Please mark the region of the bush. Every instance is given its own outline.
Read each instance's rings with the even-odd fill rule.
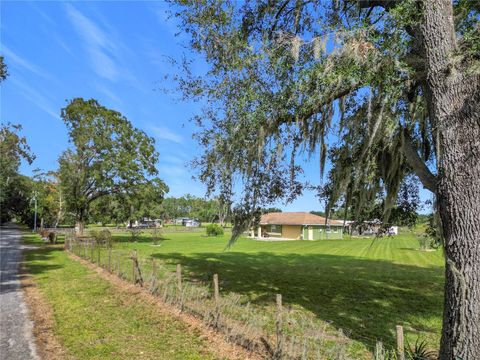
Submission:
[[[113,240],[111,232],[107,229],[106,229],[99,231],[99,243],[103,244],[108,247],[112,247],[113,245]]]
[[[414,346],[407,345],[405,351],[406,358],[410,360],[428,360],[432,359],[432,360],[437,358],[436,352],[428,348],[428,343],[424,340],[417,339]]]
[[[223,235],[224,233],[224,231],[222,227],[217,224],[209,224],[208,226],[207,224],[206,230],[207,236],[216,236]]]
[[[49,231],[43,229],[39,231],[39,233],[43,240],[47,240],[49,237]]]
[[[96,241],[97,241],[98,235],[98,230],[93,229],[88,231],[89,236]]]
[[[142,233],[141,229],[137,228],[131,228],[127,231],[130,233],[130,242],[136,242],[139,240]]]
[[[161,229],[156,227],[152,229],[152,236],[151,236],[153,244],[157,246],[162,238]]]
[[[421,251],[425,251],[433,249],[437,249],[439,246],[438,240],[435,238],[430,237],[428,234],[422,234],[417,237]]]
[[[113,244],[113,239],[111,233],[108,229],[104,229],[99,231],[95,230],[92,230],[89,232],[91,237],[92,237],[97,245],[104,245],[110,248]]]
[[[48,235],[48,239],[51,244],[55,244],[56,242],[57,237],[55,233],[53,232],[49,232]]]

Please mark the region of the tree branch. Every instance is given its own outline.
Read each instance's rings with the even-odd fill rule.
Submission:
[[[377,6],[382,7],[387,10],[392,7],[398,2],[400,2],[397,0],[358,0],[358,4],[361,9],[372,8]]]
[[[361,85],[358,83],[354,83],[339,89],[335,92],[329,94],[318,101],[309,105],[302,104],[299,108],[301,109],[301,112],[297,114],[292,114],[290,113],[283,116],[278,117],[271,125],[275,128],[283,124],[291,123],[308,119],[321,111],[323,106],[343,97],[358,89]]]
[[[93,195],[89,197],[87,202],[90,203],[99,198],[103,196],[109,195],[113,192],[109,191],[99,191],[93,194]]]
[[[415,173],[419,178],[423,186],[427,189],[434,193],[436,192],[436,185],[437,179],[435,175],[429,170],[425,163],[420,157],[418,153],[413,145],[411,138],[405,128],[403,132],[404,140],[404,154],[408,163]]]
[[[290,1],[291,0],[286,0],[280,7],[277,12],[274,18],[275,19],[274,23],[271,28],[269,32],[269,37],[271,40],[272,35],[276,28],[280,15],[283,11]]]

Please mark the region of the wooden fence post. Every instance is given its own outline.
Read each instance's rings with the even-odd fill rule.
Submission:
[[[375,346],[374,359],[375,360],[384,360],[385,356],[385,352],[384,349],[383,344],[381,341],[377,341]]]
[[[112,250],[111,245],[108,249],[108,271],[111,272],[111,252]]]
[[[100,266],[101,257],[101,253],[100,253],[101,251],[100,246],[97,245],[97,265]]]
[[[220,302],[219,285],[218,274],[214,274],[213,277],[214,293],[215,311],[214,326],[218,328],[220,317]]]
[[[154,258],[152,256],[152,273],[150,283],[150,291],[153,295],[156,291],[157,285],[157,265]]]
[[[117,251],[116,256],[116,274],[122,278],[124,277],[121,274],[120,257],[120,255]]]
[[[220,305],[219,304],[220,295],[219,294],[219,287],[218,274],[214,274],[213,276],[214,292],[214,297],[216,306]]]
[[[396,331],[397,351],[399,359],[400,360],[405,360],[404,347],[404,337],[403,326],[399,325],[397,325],[396,327]]]
[[[277,293],[276,298],[276,308],[277,306],[276,315],[276,321],[275,325],[276,329],[276,340],[277,338],[276,349],[274,355],[274,359],[282,359],[283,355],[283,347],[284,343],[283,330],[283,316],[282,295]]]
[[[181,264],[177,264],[176,268],[177,282],[177,286],[179,294],[180,308],[182,311],[183,309],[183,292],[182,275]]]
[[[135,260],[137,253],[136,255],[136,250],[134,250],[132,257],[132,281],[135,285],[136,281],[136,277],[135,264]]]
[[[177,280],[177,286],[179,291],[181,292],[182,290],[182,275],[181,264],[177,264],[176,268]]]

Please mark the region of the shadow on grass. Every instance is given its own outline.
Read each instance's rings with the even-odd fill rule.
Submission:
[[[121,234],[117,233],[113,235],[115,242],[122,244],[147,243],[152,243],[152,237],[151,233],[147,232],[148,233],[142,233],[134,242],[129,233],[123,233]],[[203,232],[184,232],[180,231],[178,232],[168,232],[159,234],[159,241],[179,241],[176,239],[169,236],[172,235],[192,235],[196,236],[200,238],[204,238],[208,239],[213,237],[208,236]]]
[[[387,261],[363,259],[353,257],[318,254],[286,254],[226,252],[224,253],[199,253],[186,256],[178,253],[158,254],[151,255],[170,263],[181,263],[187,277],[193,280],[210,283],[214,272],[219,274],[222,292],[234,292],[249,296],[252,302],[261,305],[273,304],[276,293],[281,293],[286,305],[298,305],[314,313],[318,318],[329,322],[338,329],[344,330],[350,338],[357,340],[372,348],[377,340],[393,346],[395,325],[402,324],[411,330],[425,331],[437,342],[439,329],[435,320],[435,325],[427,325],[430,319],[441,319],[443,299],[443,269],[439,267],[428,268],[397,264]]]
[[[33,275],[50,272],[49,271],[58,269],[64,267],[61,265],[56,265],[48,264],[49,260],[54,256],[52,255],[56,252],[63,251],[63,245],[46,245],[46,244],[34,249],[30,249],[25,252],[25,264],[26,272]]]

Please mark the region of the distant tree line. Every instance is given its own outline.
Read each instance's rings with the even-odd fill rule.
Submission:
[[[131,122],[118,112],[104,107],[93,99],[74,98],[61,111],[61,117],[67,128],[70,145],[60,156],[58,171],[43,173],[39,170],[35,171],[32,177],[21,175],[19,169],[22,159],[31,164],[35,158],[21,132],[21,126],[8,123],[1,125],[0,132],[0,219],[2,223],[15,219],[32,226],[36,211],[40,226],[57,226],[61,223],[75,224],[79,232],[83,231],[85,222],[98,219],[102,221],[114,219],[118,221],[130,220],[136,216],[146,214],[148,206],[160,204],[169,187],[160,179],[155,165],[158,161],[158,153],[155,149],[154,139],[141,130],[132,126]],[[0,59],[0,83],[9,76],[3,55]]]

